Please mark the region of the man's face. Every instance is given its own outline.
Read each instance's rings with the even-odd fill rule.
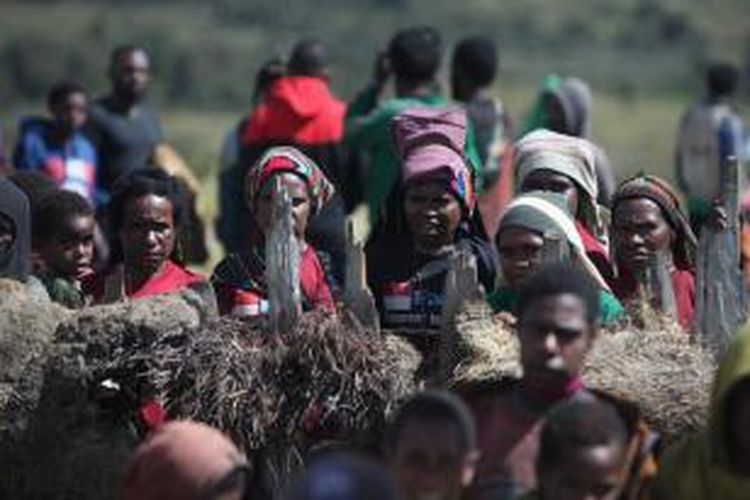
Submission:
[[[82,128],[86,123],[88,116],[88,98],[84,93],[78,92],[74,92],[69,94],[52,106],[51,112],[58,127],[67,133],[71,133]]]
[[[496,243],[503,277],[509,287],[514,288],[518,287],[541,266],[543,257],[544,243],[544,238],[539,234],[524,228],[510,226],[502,230],[497,236]]]
[[[457,430],[451,423],[436,421],[412,421],[403,428],[391,459],[391,466],[399,487],[407,500],[459,500],[463,490],[473,482],[476,457],[474,452],[463,452]]]
[[[646,268],[654,255],[660,252],[669,251],[675,236],[674,232],[665,218],[659,205],[647,198],[633,198],[624,200],[618,203],[613,214],[613,228],[616,257],[618,264],[627,270],[634,271]]]
[[[540,296],[532,300],[519,320],[518,326],[521,349],[521,359],[524,379],[552,388],[564,387],[569,381],[581,373],[587,355],[592,345],[595,335],[595,325],[588,324],[586,305],[578,296],[571,294]]]
[[[618,498],[624,470],[626,452],[622,446],[616,443],[595,446],[573,450],[565,453],[565,458],[551,470],[541,473],[539,479],[541,495],[541,499],[568,500],[613,500]]]
[[[61,225],[54,236],[39,249],[41,256],[47,267],[54,275],[73,280],[79,280],[92,272],[92,267],[94,251],[94,234],[95,222],[93,216],[79,215],[74,215],[61,220]]]
[[[119,234],[126,266],[141,274],[152,275],[159,271],[170,257],[174,249],[175,231],[172,203],[168,198],[153,194],[149,194],[129,200],[125,207],[122,227]]]
[[[413,183],[407,189],[404,202],[405,215],[407,224],[417,247],[429,251],[438,251],[449,245],[453,244],[458,226],[461,220],[462,209],[456,197],[447,189],[445,184],[438,182],[428,182],[424,183]]]
[[[256,220],[263,234],[268,235],[273,225],[273,204],[275,184],[275,179],[279,178],[280,186],[285,188],[291,200],[294,230],[296,238],[303,239],[311,212],[312,206],[308,188],[304,180],[294,173],[281,173],[273,176],[264,184],[255,202]]]
[[[115,92],[128,98],[134,101],[141,99],[145,95],[150,78],[150,63],[148,57],[144,51],[140,50],[133,50],[120,55],[119,59],[114,62],[111,76],[114,86]]]
[[[553,192],[561,194],[565,197],[568,207],[569,212],[575,217],[577,215],[578,207],[579,193],[577,185],[572,179],[565,175],[549,170],[540,169],[532,172],[524,178],[520,190],[524,193],[532,191],[544,191]]]

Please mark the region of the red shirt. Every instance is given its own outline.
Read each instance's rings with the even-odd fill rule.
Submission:
[[[614,269],[607,251],[602,243],[594,237],[580,221],[575,221],[575,225],[583,244],[585,252],[606,282],[611,288],[614,284]]]
[[[138,299],[156,295],[180,291],[193,284],[205,281],[203,277],[180,266],[170,260],[166,262],[165,266],[161,272],[153,276],[140,287],[136,290],[126,294],[129,298]],[[93,296],[96,303],[101,303],[105,298],[105,292],[108,281],[115,279],[114,273],[107,275],[95,275],[92,280],[84,284],[84,289]]]
[[[220,314],[224,315],[229,314],[240,316],[255,316],[268,313],[268,304],[265,292],[258,287],[252,285],[262,280],[239,280],[234,284],[225,279],[214,279],[214,286],[216,291]],[[335,310],[335,305],[322,266],[312,246],[307,245],[302,253],[300,261],[300,286],[306,309],[318,309]],[[237,267],[233,260],[219,265],[217,269],[222,268]],[[235,269],[239,274],[250,271],[250,266],[238,266],[242,269]]]

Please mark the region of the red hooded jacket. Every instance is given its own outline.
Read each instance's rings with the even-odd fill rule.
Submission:
[[[242,136],[242,142],[246,145],[268,141],[287,141],[297,144],[313,145],[339,142],[343,135],[346,105],[332,95],[325,80],[316,77],[302,76],[282,77],[272,84],[263,102],[253,112]]]

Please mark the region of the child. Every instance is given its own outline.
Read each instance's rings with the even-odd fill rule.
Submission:
[[[82,132],[88,118],[88,96],[86,91],[79,83],[64,81],[55,85],[48,94],[48,109],[51,115],[51,119],[31,117],[22,121],[13,160],[17,169],[40,171],[57,183],[61,188],[77,192],[91,202],[95,202],[95,192],[97,157],[93,144]]]
[[[407,500],[429,499],[436,500],[459,500],[467,487],[472,483],[478,454],[476,446],[476,434],[472,417],[468,409],[460,400],[448,393],[435,391],[419,394],[407,401],[398,411],[389,428],[387,436],[387,450],[392,470],[401,492]]]
[[[538,491],[529,496],[529,500],[577,500],[581,499],[602,500],[620,498],[623,490],[622,483],[626,476],[627,455],[629,438],[626,426],[615,407],[602,401],[590,397],[570,400],[562,403],[551,411],[542,431],[537,467]]]
[[[44,269],[39,276],[52,300],[70,308],[81,308],[88,302],[81,290],[81,281],[93,272],[92,267],[94,252],[94,235],[95,221],[93,208],[88,201],[76,193],[61,190],[53,192],[42,198],[33,216],[33,240],[35,249],[41,257]]]

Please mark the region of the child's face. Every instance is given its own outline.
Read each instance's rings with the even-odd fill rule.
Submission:
[[[63,98],[53,106],[52,111],[55,120],[58,125],[67,132],[71,132],[81,129],[86,123],[88,116],[88,98],[84,93],[78,92],[73,92]]]
[[[450,423],[437,421],[433,422],[414,421],[405,425],[400,434],[398,442],[391,458],[391,466],[400,489],[407,500],[459,500],[463,490],[470,485],[473,480],[476,458],[476,452],[463,451],[456,427]]]
[[[58,276],[77,280],[92,272],[92,267],[94,248],[94,230],[95,224],[93,216],[79,215],[74,215],[61,220],[61,226],[55,235],[39,249],[42,257],[49,271]]]
[[[610,500],[618,497],[625,467],[625,449],[617,443],[595,446],[573,450],[565,454],[565,458],[551,470],[540,473],[539,484],[542,499],[569,500]]]
[[[590,324],[587,318],[586,304],[578,296],[571,294],[539,296],[531,302],[518,322],[518,329],[521,348],[521,363],[523,367],[524,377],[544,386],[551,387],[563,386],[581,373],[587,355],[591,347],[596,334],[595,325]]]

